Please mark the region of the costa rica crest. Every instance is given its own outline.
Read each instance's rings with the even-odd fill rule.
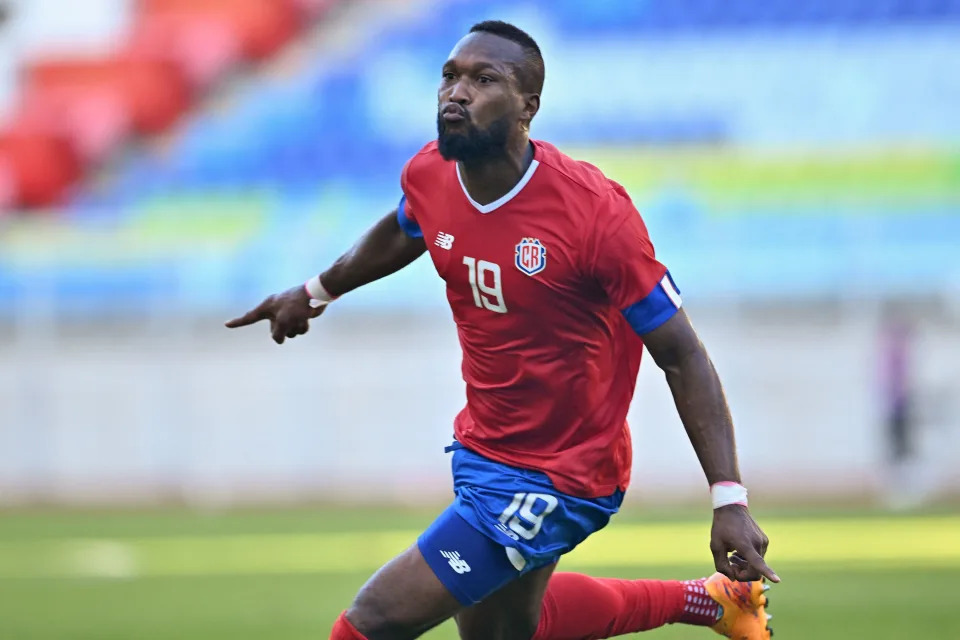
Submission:
[[[547,252],[541,241],[535,238],[524,238],[516,245],[515,258],[515,264],[520,271],[529,276],[532,276],[544,270],[546,265],[546,256]]]

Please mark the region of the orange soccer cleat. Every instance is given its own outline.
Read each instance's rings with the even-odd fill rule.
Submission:
[[[772,616],[766,613],[767,599],[765,592],[770,588],[761,580],[750,582],[736,582],[719,573],[715,573],[704,584],[709,596],[723,607],[723,616],[712,628],[717,633],[734,640],[770,640],[774,633],[768,626],[768,621]]]

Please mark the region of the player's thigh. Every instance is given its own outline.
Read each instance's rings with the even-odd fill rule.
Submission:
[[[394,559],[373,576],[361,590],[346,616],[370,640],[401,640],[415,637],[463,609],[482,601],[521,575],[521,571],[511,562],[507,549],[473,527],[451,506],[442,513],[419,538],[416,545]]]
[[[462,610],[455,616],[461,639],[466,640],[531,640],[539,623],[543,598],[550,578],[556,567],[554,563],[529,572],[498,590],[479,603]]]
[[[404,640],[418,637],[426,631],[454,615],[463,606],[442,583],[426,561],[417,545],[413,545],[379,570],[361,589],[347,613],[347,618],[368,640]]]

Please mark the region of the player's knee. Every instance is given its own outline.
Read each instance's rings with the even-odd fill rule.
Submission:
[[[458,627],[461,640],[531,640],[535,635],[539,622],[539,616],[524,615],[518,612],[505,612],[501,616],[466,616],[458,617]]]
[[[404,640],[417,637],[416,626],[411,621],[403,619],[402,612],[397,610],[367,591],[361,591],[347,612],[347,616],[357,630],[369,640]]]
[[[506,628],[501,627],[494,632],[488,629],[481,632],[468,629],[460,628],[460,636],[461,640],[532,640],[536,631],[536,625],[529,626]]]

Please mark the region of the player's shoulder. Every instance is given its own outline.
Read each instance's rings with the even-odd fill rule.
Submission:
[[[538,151],[537,158],[546,169],[550,180],[561,194],[566,203],[576,203],[575,209],[581,212],[583,221],[592,227],[619,226],[626,220],[639,215],[627,191],[618,183],[608,177],[598,168],[588,162],[576,160],[563,153],[553,145],[540,141],[535,141]]]
[[[404,167],[403,172],[404,176],[409,179],[417,174],[434,169],[439,165],[448,163],[441,155],[438,149],[437,141],[433,140],[424,145],[421,149],[408,160]]]
[[[616,190],[619,185],[604,175],[600,169],[588,162],[577,160],[562,152],[553,145],[542,141],[534,141],[537,151],[537,158],[541,166],[545,167],[557,184],[565,187],[574,194],[592,201],[597,201],[609,197],[612,191]]]
[[[422,147],[409,161],[423,160],[430,161],[428,160],[437,159],[444,161],[438,149],[438,144],[437,140],[431,140]]]

